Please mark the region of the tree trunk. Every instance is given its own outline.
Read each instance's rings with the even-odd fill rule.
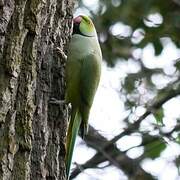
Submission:
[[[72,0],[0,0],[0,180],[20,180],[33,179],[62,180],[66,179],[65,174],[64,158],[65,154],[65,147],[64,143],[66,128],[66,105],[60,106],[49,103],[49,98],[64,99],[64,69],[65,59],[56,48],[59,47],[64,52],[70,36],[73,3]]]

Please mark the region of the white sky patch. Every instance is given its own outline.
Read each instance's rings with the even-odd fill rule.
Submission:
[[[153,13],[155,14],[151,14],[147,16],[148,17],[144,19],[144,24],[149,27],[157,27],[163,23],[163,19],[162,15],[158,13]]]
[[[167,164],[167,161],[161,158],[158,158],[154,160],[148,159],[144,160],[142,164],[143,169],[147,171],[148,172],[149,172],[158,177],[158,180],[178,180],[178,171],[174,164],[172,162],[168,162]],[[172,150],[171,151],[172,153]]]
[[[77,8],[75,14],[74,12],[74,17],[77,17],[79,15],[86,15],[90,16],[90,15],[89,11],[85,8]]]
[[[121,0],[111,0],[113,6],[116,7],[120,6],[121,2]]]
[[[131,27],[122,23],[123,22],[118,22],[116,23],[110,27],[110,33],[111,31],[112,35],[117,36],[127,37],[131,35],[132,31]]]
[[[175,74],[176,70],[177,69],[173,66],[165,66],[164,69],[165,74],[170,75],[171,75]]]
[[[93,157],[93,155],[97,152],[94,149],[90,148],[87,147],[83,141],[82,143],[82,139],[78,136],[76,141],[76,145],[74,149],[74,152],[72,162],[79,162],[77,163],[82,164],[84,163],[92,157]],[[78,145],[78,149],[77,147]]]
[[[148,115],[150,116],[147,116],[145,120],[141,123],[140,128],[141,131],[146,131],[144,132],[149,131],[150,132],[154,130],[154,128],[153,124],[156,123],[156,120],[153,115]]]
[[[168,163],[164,169],[163,172],[162,170],[160,174],[159,172],[158,179],[161,180],[168,180],[166,179],[175,180],[179,180],[180,178],[179,174],[178,173],[177,167],[171,162],[172,163]]]
[[[153,175],[158,176],[159,172],[159,171],[163,171],[164,168],[166,164],[166,161],[162,160],[158,158],[154,160],[150,159],[145,159],[142,163],[142,165],[143,169],[147,171],[147,172],[151,172]],[[172,178],[168,178],[166,179],[170,179]]]
[[[117,145],[120,150],[123,151],[127,150],[132,147],[140,145],[140,144],[142,141],[142,137],[138,134],[134,134],[130,136],[126,136],[128,135],[122,137],[122,138],[117,141]]]
[[[120,81],[121,77],[121,73],[118,73],[119,69],[113,68],[115,69],[109,68],[108,69],[105,63],[103,63],[101,81],[100,79],[100,84],[95,97],[91,111],[90,115],[89,122],[92,125],[98,130],[105,136],[109,138],[113,138],[112,137],[120,132],[124,126],[124,122],[123,124],[122,120],[124,117],[122,114],[124,113],[124,105],[122,101],[121,101],[119,97]],[[112,120],[113,118],[113,124],[112,122],[111,124]]]
[[[103,63],[102,69],[102,73],[99,87],[96,94],[91,111],[89,121],[90,124],[94,126],[98,130],[105,136],[108,138],[112,138],[112,137],[120,132],[125,127],[125,123],[122,120],[127,116],[127,112],[125,112],[123,99],[122,101],[120,98],[120,83],[125,76],[129,73],[134,73],[139,71],[140,70],[140,66],[134,61],[130,59],[127,61],[119,61],[114,68],[111,68],[107,67],[106,63]],[[113,119],[113,123],[111,123],[112,121]]]
[[[83,3],[87,6],[89,7],[97,5],[99,2],[99,0],[83,0]]]
[[[176,158],[173,157],[177,157],[180,156],[180,148],[179,144],[171,142],[168,142],[168,146],[169,145],[161,154],[161,157],[166,160],[172,161]]]
[[[143,154],[144,150],[144,148],[142,147],[138,147],[128,150],[127,154],[130,158],[134,159],[137,158]]]
[[[141,70],[139,63],[130,58],[129,60],[128,58],[127,65],[128,73],[136,73]]]
[[[134,31],[131,39],[132,43],[137,44],[141,42],[145,35],[145,31],[144,30],[139,28],[140,29],[137,29]]]
[[[146,109],[142,106],[138,106],[135,111],[136,116],[140,117],[141,116],[146,112]]]
[[[91,169],[85,170],[86,171],[82,173],[74,179],[77,180],[128,180],[126,176],[123,174],[124,173],[115,167],[111,166],[103,169],[93,169],[93,170]]]
[[[163,105],[165,118],[164,117],[163,122],[168,129],[168,127],[171,128],[175,125],[176,125],[177,121],[176,119],[180,117],[180,109],[179,111],[180,103],[180,96],[177,97],[172,99],[167,102]]]
[[[172,77],[165,76],[161,74],[153,74],[151,78],[154,85],[155,84],[157,88],[157,89],[161,89],[166,87],[168,83],[169,83],[173,80]]]
[[[97,12],[99,8],[99,0],[83,0],[83,2],[85,5],[86,6],[87,6],[89,10],[93,11],[94,13],[98,13]]]
[[[135,59],[140,59],[142,56],[142,49],[141,48],[137,48],[133,50],[132,54]]]
[[[166,45],[164,43],[164,48],[160,56],[155,56],[154,53],[154,49],[152,44],[150,43],[143,49],[142,56],[142,60],[144,64],[146,67],[151,69],[156,68],[166,68],[166,71],[168,71],[169,66],[172,70],[172,67],[176,59],[180,58],[180,51],[175,45],[172,41],[168,41]]]
[[[100,32],[99,37],[100,42],[104,43],[107,39],[107,34],[105,33],[101,33]]]

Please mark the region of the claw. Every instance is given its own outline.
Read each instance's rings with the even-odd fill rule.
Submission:
[[[58,100],[54,98],[51,98],[49,101],[50,104],[62,105],[66,104],[65,100]]]
[[[63,59],[67,59],[67,57],[65,53],[63,52],[61,48],[57,47],[56,48],[57,52],[60,54]]]

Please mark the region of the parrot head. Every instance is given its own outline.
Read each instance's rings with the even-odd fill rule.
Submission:
[[[84,15],[80,15],[73,19],[73,34],[78,34],[89,37],[92,37],[96,35],[96,31],[94,25],[92,21],[89,17]]]

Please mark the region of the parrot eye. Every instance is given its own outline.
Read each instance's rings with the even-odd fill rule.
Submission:
[[[83,19],[88,25],[91,24],[89,20],[87,18],[83,17]]]
[[[91,22],[88,20],[86,21],[88,25],[91,25]]]

